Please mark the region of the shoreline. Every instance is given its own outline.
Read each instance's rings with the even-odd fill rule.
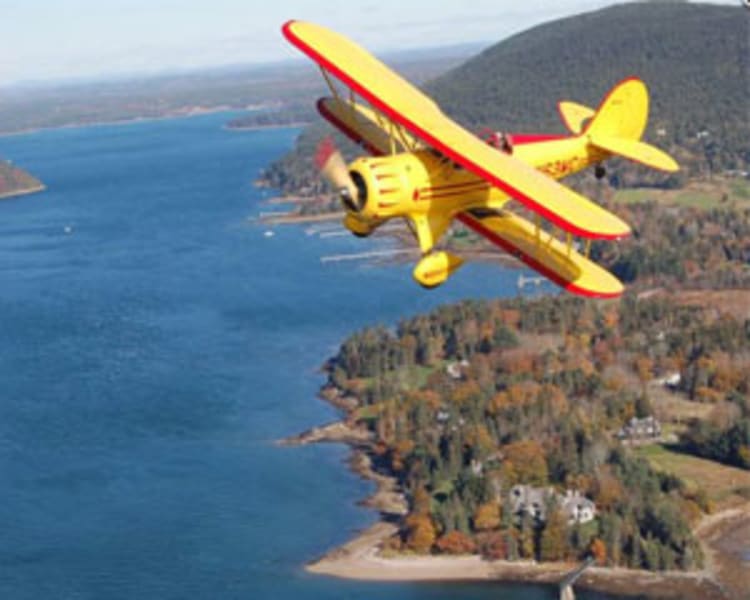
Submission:
[[[24,135],[46,131],[89,128],[124,125],[133,125],[148,122],[153,122],[196,117],[228,112],[263,110],[263,105],[247,107],[234,107],[227,105],[213,107],[196,107],[186,110],[177,109],[173,112],[157,116],[139,116],[88,122],[73,122],[56,125],[29,127],[16,131],[0,131],[0,138]]]
[[[287,123],[279,123],[263,125],[233,126],[226,124],[221,128],[231,131],[249,131],[270,130],[294,128],[301,128],[310,125],[311,122],[299,121]]]
[[[503,582],[557,585],[578,564],[574,563],[541,563],[533,561],[489,561],[477,555],[456,556],[399,554],[387,557],[381,554],[382,545],[400,530],[394,521],[407,513],[408,507],[395,478],[378,473],[373,469],[369,453],[372,448],[372,434],[345,421],[337,421],[279,441],[280,445],[295,446],[317,443],[345,443],[353,450],[348,462],[351,469],[362,478],[374,481],[376,486],[375,494],[357,503],[379,511],[380,519],[347,542],[305,565],[305,572],[351,580],[386,582]],[[576,583],[574,587],[627,597],[634,596],[674,600],[694,598],[703,600],[740,599],[750,584],[750,574],[746,574],[747,566],[740,558],[729,555],[721,545],[728,531],[750,531],[750,502],[704,517],[694,528],[706,555],[706,565],[703,570],[658,572],[617,567],[589,567]],[[336,407],[346,411],[346,399],[324,392],[321,396]]]
[[[321,213],[309,215],[302,215],[295,213],[279,215],[280,214],[261,216],[257,218],[258,222],[271,226],[278,225],[301,224],[318,222],[337,221],[343,219],[344,212],[327,213]]]
[[[46,185],[41,184],[31,188],[27,188],[22,190],[13,191],[0,194],[0,200],[4,200],[13,198],[23,196],[29,195],[44,191],[47,189]]]

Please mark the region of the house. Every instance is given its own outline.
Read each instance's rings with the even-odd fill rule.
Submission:
[[[465,359],[457,362],[453,362],[448,364],[445,369],[448,376],[455,380],[459,380],[463,379],[463,370],[469,366],[469,362]]]
[[[566,516],[569,524],[580,523],[587,523],[593,520],[596,514],[596,507],[594,502],[584,496],[577,490],[566,490],[565,494],[562,498],[560,506],[563,512]]]
[[[540,521],[546,521],[546,510],[548,505],[554,501],[556,495],[554,489],[550,487],[542,488],[519,484],[512,487],[510,493],[510,501],[514,514],[521,516],[525,513]]]
[[[559,494],[551,487],[542,488],[519,484],[512,487],[510,491],[510,501],[514,514],[520,517],[526,513],[538,521],[542,522],[546,521],[547,511],[551,506],[558,506],[567,519],[568,524],[587,523],[593,520],[596,515],[596,507],[594,502],[584,496],[577,490],[566,490],[564,495]]]
[[[661,378],[654,380],[654,384],[669,388],[670,389],[674,389],[678,388],[681,382],[681,376],[680,372],[673,372]]]
[[[661,423],[654,416],[649,416],[642,419],[633,416],[617,433],[617,437],[621,440],[628,439],[648,439],[659,438],[662,433]]]

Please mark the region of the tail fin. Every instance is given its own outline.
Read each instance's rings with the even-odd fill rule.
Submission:
[[[647,123],[649,108],[649,101],[648,94],[645,84],[637,78],[629,78],[616,85],[605,98],[585,131],[590,136],[618,137],[633,140],[639,140],[644,132]]]
[[[616,154],[656,169],[670,172],[679,170],[679,166],[670,156],[658,149],[640,140],[647,123],[649,107],[648,91],[644,83],[636,78],[629,78],[616,85],[605,98],[583,134],[588,138],[590,144],[609,153]]]

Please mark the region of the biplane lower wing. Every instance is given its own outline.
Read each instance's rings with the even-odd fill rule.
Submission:
[[[444,115],[437,104],[366,51],[342,35],[317,25],[299,21],[290,21],[283,26],[283,33],[290,42],[306,54],[322,68],[336,77],[394,122],[404,127],[412,134],[468,170],[483,178],[547,219],[570,233],[588,238],[616,239],[629,235],[630,229],[626,223],[601,207],[522,162],[491,147]]]
[[[379,156],[389,154],[394,148],[399,152],[414,150],[418,143],[412,136],[403,130],[395,131],[393,125],[386,119],[360,103],[353,102],[333,97],[326,97],[318,100],[317,107],[319,113],[330,123],[354,142],[361,145],[372,155]]]
[[[456,218],[468,227],[517,258],[530,267],[569,292],[583,296],[599,298],[614,298],[620,296],[624,289],[620,281],[610,273],[569,246],[520,217],[504,211],[481,216],[467,212],[459,213]]]

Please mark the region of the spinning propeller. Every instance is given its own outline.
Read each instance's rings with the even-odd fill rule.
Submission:
[[[359,185],[355,178],[356,174],[350,173],[341,153],[336,146],[332,139],[329,135],[321,141],[316,150],[314,161],[322,176],[336,191],[346,209],[356,213],[360,212],[365,205],[367,197],[366,188],[362,180]]]

